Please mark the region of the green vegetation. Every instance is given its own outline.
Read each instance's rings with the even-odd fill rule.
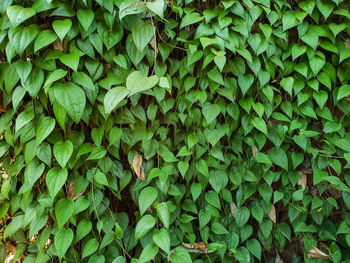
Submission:
[[[25,263],[59,262],[118,263],[171,262],[175,263],[234,262],[350,262],[350,51],[350,4],[348,0],[230,0],[226,1],[174,0],[0,0],[0,159],[1,167],[0,210],[1,226],[0,262],[10,256]]]

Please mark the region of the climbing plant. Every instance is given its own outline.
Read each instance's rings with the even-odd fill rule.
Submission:
[[[180,263],[197,262],[350,262],[350,41],[350,3],[346,0],[168,0],[0,0],[0,160],[1,170],[0,207],[1,229],[0,262],[10,258],[26,263],[57,262],[168,262]]]

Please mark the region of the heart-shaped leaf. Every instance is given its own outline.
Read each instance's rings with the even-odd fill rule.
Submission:
[[[39,30],[37,25],[31,25],[27,27],[21,27],[11,28],[8,33],[9,39],[16,51],[19,55],[22,55],[25,50],[28,46],[35,38],[36,37]]]
[[[140,19],[136,21],[135,21],[132,26],[132,35],[135,45],[140,53],[141,52],[142,52],[146,46],[152,39],[154,35],[154,31],[151,24]]]
[[[127,96],[130,92],[127,88],[123,87],[115,87],[108,91],[104,99],[104,104],[105,112],[108,114],[113,111],[122,100],[127,97]]]
[[[73,240],[74,236],[73,230],[69,228],[67,229],[63,228],[59,230],[54,237],[54,244],[57,251],[57,254],[60,260],[63,258],[66,252],[70,246]]]
[[[250,74],[246,74],[248,75],[240,75],[238,78],[238,82],[239,86],[241,89],[243,96],[244,96],[251,86],[254,81],[254,76]]]
[[[65,167],[67,163],[73,152],[73,145],[71,141],[67,140],[66,142],[60,141],[56,142],[53,148],[54,155],[57,161],[63,169]]]
[[[63,20],[56,20],[52,23],[52,27],[58,36],[61,41],[63,41],[63,39],[69,31],[71,29],[72,25],[72,21],[69,19],[65,19]]]
[[[28,19],[36,14],[36,12],[34,9],[30,8],[25,8],[19,5],[12,5],[14,6],[10,6],[6,9],[6,13],[11,22],[14,26],[16,26],[20,24],[24,21]]]
[[[54,42],[57,38],[57,36],[53,31],[49,30],[42,30],[38,35],[34,43],[34,52],[36,52],[42,48],[47,46]]]
[[[130,93],[129,96],[133,95],[133,94],[145,91],[152,88],[158,83],[159,79],[157,76],[146,77],[139,71],[135,71],[128,75],[126,82],[126,86]]]
[[[55,167],[51,169],[50,169],[47,174],[46,177],[46,184],[50,195],[52,200],[54,199],[57,194],[62,188],[66,181],[68,176],[68,172],[65,168],[61,169],[57,168],[59,167]]]
[[[86,97],[84,92],[82,88],[71,82],[67,82],[65,83],[59,83],[53,87],[53,93],[57,101],[66,111],[71,118],[77,123],[80,121],[84,112],[86,101]]]
[[[188,162],[180,161],[178,164],[178,168],[182,176],[184,177],[189,167],[189,163]]]
[[[202,112],[208,124],[209,124],[215,120],[220,113],[221,111],[220,106],[216,105],[218,104],[213,104],[207,103],[202,107]]]
[[[94,19],[94,12],[92,10],[88,9],[79,9],[77,12],[77,17],[80,23],[86,32],[88,30],[91,24]]]
[[[73,51],[68,54],[62,54],[59,58],[60,61],[67,66],[75,71],[79,70],[78,69],[80,57],[80,54],[77,52]]]

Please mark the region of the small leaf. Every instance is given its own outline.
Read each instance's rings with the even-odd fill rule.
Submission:
[[[270,209],[268,213],[269,218],[276,224],[276,210],[274,205],[272,204]]]

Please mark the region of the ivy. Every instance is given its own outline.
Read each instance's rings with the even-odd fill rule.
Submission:
[[[350,262],[350,133],[350,6],[347,0],[302,0],[298,1],[264,0],[193,1],[189,0],[76,0],[2,0],[0,5],[0,164],[2,177],[0,190],[1,262],[8,257],[28,263],[51,262],[169,262],[179,263],[198,262]]]

